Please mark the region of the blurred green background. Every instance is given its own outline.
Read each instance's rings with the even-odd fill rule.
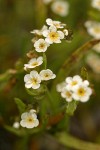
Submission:
[[[64,61],[70,56],[70,54],[83,44],[93,38],[88,35],[83,23],[89,19],[100,21],[100,18],[96,17],[96,14],[99,14],[100,12],[92,8],[90,4],[92,2],[89,0],[67,0],[70,6],[69,13],[66,17],[60,17],[57,15],[53,14],[51,10],[39,0],[0,0],[0,65],[0,75],[10,68],[14,68],[16,62],[20,59],[24,58],[25,54],[33,47],[31,42],[32,36],[30,33],[31,30],[36,29],[40,29],[45,23],[45,19],[51,17],[52,19],[61,21],[65,23],[72,29],[74,34],[72,42],[68,43],[64,42],[61,44],[55,44],[51,46],[46,53],[48,60],[48,68],[52,69],[56,74]],[[88,103],[82,104],[80,103],[76,111],[74,116],[70,120],[70,127],[69,132],[74,135],[84,140],[96,142],[100,142],[100,93],[99,95],[100,87],[100,78],[99,74],[95,74],[87,65],[84,57],[79,63],[74,65],[72,71],[69,75],[80,74],[81,70],[81,67],[85,66],[87,68],[89,75],[89,79],[93,85],[95,90],[95,94],[92,97]],[[14,120],[14,116],[18,115],[18,111],[14,102],[14,97],[19,97],[27,103],[29,99],[33,99],[26,92],[24,86],[23,77],[25,73],[23,73],[16,77],[12,76],[9,80],[7,79],[0,83],[0,125],[4,122],[11,125]],[[13,149],[13,145],[11,141],[16,141],[16,137],[4,130],[1,125],[0,132],[0,150],[9,150]],[[36,139],[41,146],[42,144],[43,138],[47,139],[44,135],[40,137],[33,140],[33,144]],[[49,138],[46,142],[44,149],[49,150],[49,148],[47,149],[47,145]],[[55,150],[59,147],[56,142]],[[55,142],[51,138],[51,142]],[[54,150],[54,146],[50,150]],[[60,149],[62,150],[65,148],[61,147]],[[34,148],[34,150],[39,150],[35,148]],[[59,131],[59,126],[58,129]]]

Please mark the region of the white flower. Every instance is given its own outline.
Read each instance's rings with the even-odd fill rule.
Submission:
[[[66,80],[67,85],[66,85],[70,90],[74,90],[72,89],[75,88],[77,85],[82,84],[82,78],[78,75],[73,76],[75,77],[67,77]]]
[[[93,48],[93,50],[94,50],[99,53],[100,53],[100,43],[96,44]]]
[[[71,102],[72,100],[72,92],[66,87],[62,89],[64,90],[61,91],[61,96],[66,99],[67,102]]]
[[[100,9],[100,0],[92,0],[92,4],[91,2],[92,7],[97,8],[99,11]]]
[[[20,125],[19,122],[14,122],[13,125],[14,128],[19,129]]]
[[[64,33],[61,31],[57,31],[57,28],[55,26],[51,26],[50,25],[49,30],[46,30],[43,32],[43,36],[46,37],[45,41],[50,44],[55,43],[61,43],[61,39],[65,38],[64,37]]]
[[[47,27],[48,26],[44,25],[41,30],[34,30],[29,33],[35,34],[41,36],[43,31],[47,30]]]
[[[46,4],[48,4],[54,0],[44,0],[42,1]]]
[[[25,71],[27,68],[34,68],[41,65],[43,62],[43,57],[39,56],[41,57],[36,58],[32,58],[28,63],[29,64],[24,64]]]
[[[66,82],[62,82],[58,84],[57,83],[56,90],[57,88],[57,92],[62,92],[63,88],[66,86]]]
[[[74,100],[78,101],[85,102],[89,100],[90,96],[92,93],[92,89],[91,88],[86,85],[88,84],[83,83],[77,86],[73,89],[73,93],[72,96]]]
[[[88,55],[86,59],[87,64],[90,66],[95,73],[100,74],[100,57],[98,55],[94,54],[92,54],[92,53]]]
[[[40,76],[37,71],[31,71],[30,74],[25,75],[24,79],[25,85],[26,88],[30,88],[37,89],[40,87],[41,80]]]
[[[63,17],[67,15],[68,13],[69,8],[69,4],[65,1],[56,1],[52,3],[51,8],[53,12]]]
[[[34,43],[35,50],[38,52],[45,52],[47,49],[49,45],[44,39],[40,39]]]
[[[92,36],[95,38],[98,38],[96,39],[100,38],[100,23],[99,22],[95,22],[89,21],[85,23],[85,25],[87,28],[87,32]]]
[[[39,124],[39,119],[38,121],[37,116],[33,111],[33,113],[29,111],[30,112],[26,112],[21,115],[21,119],[22,119],[20,122],[20,124],[22,127],[31,128],[37,127]]]
[[[53,21],[53,20],[49,18],[47,19],[46,20],[47,25],[51,26],[55,26],[57,28],[64,28],[65,25],[66,27],[66,24],[63,24],[59,21]]]
[[[53,79],[57,76],[54,74],[53,73],[50,69],[45,69],[47,70],[43,70],[40,72],[41,80],[45,80],[46,81],[52,79]]]
[[[66,36],[68,36],[68,30],[66,29],[64,29],[63,32],[65,35]]]

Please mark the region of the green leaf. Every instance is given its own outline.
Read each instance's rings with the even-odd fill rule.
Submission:
[[[18,136],[21,136],[21,134],[20,130],[17,130],[14,128],[10,126],[6,125],[3,127],[8,131]]]
[[[15,102],[17,106],[19,111],[21,114],[25,111],[26,107],[26,106],[19,98],[15,98]]]
[[[96,143],[87,142],[79,139],[68,134],[64,132],[60,132],[62,133],[57,133],[56,136],[57,140],[62,144],[67,147],[72,148],[70,149],[81,150],[100,150],[100,145]]]
[[[68,113],[71,117],[73,115],[77,107],[78,103],[79,102],[77,102],[73,100],[73,101],[68,103],[66,113],[67,111],[67,115]]]

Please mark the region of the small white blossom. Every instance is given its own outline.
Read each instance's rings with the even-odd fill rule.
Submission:
[[[83,82],[82,78],[78,75],[74,76],[73,78],[71,77],[67,77],[66,79],[66,83],[64,82],[61,83],[63,84],[58,84],[57,87],[57,91],[60,92],[61,92],[61,96],[66,99],[67,102],[71,102],[73,100],[84,102],[88,101],[90,97],[91,93],[92,95],[92,90],[89,86],[89,82],[88,80],[84,80]]]
[[[95,73],[100,74],[100,57],[98,55],[94,54],[92,54],[92,53],[88,55],[86,59],[87,64],[90,66]]]
[[[52,79],[53,79],[57,76],[54,74],[53,73],[50,69],[45,69],[47,70],[43,70],[40,72],[41,80],[45,80],[46,81]]]
[[[41,57],[36,58],[32,58],[28,63],[29,64],[24,64],[25,71],[27,68],[34,68],[41,65],[43,62],[43,57],[39,56]]]
[[[14,128],[19,129],[20,125],[19,122],[14,122],[13,125]]]
[[[61,96],[66,99],[67,102],[71,102],[72,100],[72,92],[66,87],[64,88],[63,88],[61,92]]]
[[[35,50],[38,52],[45,52],[47,49],[49,45],[44,39],[40,39],[34,43]]]
[[[51,8],[53,12],[63,17],[67,15],[69,10],[69,6],[68,2],[64,1],[56,1],[52,3]]]
[[[54,0],[44,0],[42,1],[46,4],[48,4]]]
[[[56,85],[57,92],[61,92],[66,85],[66,82],[62,82],[58,84],[57,83],[57,87]]]
[[[93,50],[94,50],[99,53],[100,53],[100,43],[96,44],[93,48]]]
[[[43,31],[47,30],[47,26],[45,25],[44,25],[41,30],[34,30],[29,33],[35,34],[39,36],[41,36],[43,32]]]
[[[100,0],[92,0],[92,4],[91,2],[92,7],[96,8],[96,9],[100,10]]]
[[[98,22],[89,21],[85,23],[86,29],[87,27],[87,32],[92,36],[97,39],[99,39],[100,37],[100,23]]]
[[[37,127],[39,124],[39,120],[37,118],[37,114],[36,116],[35,112],[31,112],[29,111],[30,112],[26,112],[21,115],[21,119],[20,124],[22,127],[31,128]]]
[[[53,21],[53,20],[49,18],[47,19],[46,20],[47,25],[51,26],[55,26],[57,28],[64,28],[65,25],[66,27],[66,24],[63,24],[59,21]]]
[[[37,89],[40,87],[41,80],[40,76],[37,71],[31,71],[30,74],[25,75],[24,79],[25,85],[26,88],[30,88]]]
[[[65,35],[66,36],[68,36],[68,30],[66,29],[64,29],[63,32]]]
[[[82,84],[82,78],[78,75],[73,76],[75,77],[67,77],[66,80],[67,85],[66,85],[70,90],[74,90],[72,89],[75,88],[77,85]]]
[[[36,113],[36,110],[32,109],[31,108],[30,113]]]
[[[43,32],[43,36],[46,37],[45,41],[50,44],[55,43],[61,43],[61,39],[65,38],[64,37],[64,33],[61,31],[57,31],[57,28],[55,26],[51,26],[50,25],[49,30],[46,30]]]
[[[89,100],[90,96],[92,93],[92,89],[86,85],[88,84],[86,83],[87,84],[83,83],[77,86],[73,89],[73,94],[72,95],[74,100],[78,101],[85,102]]]

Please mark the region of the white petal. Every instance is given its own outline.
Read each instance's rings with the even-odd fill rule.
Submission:
[[[49,39],[51,38],[46,38],[45,41],[50,44],[51,44],[53,43],[54,42]]]
[[[28,115],[28,113],[26,112],[24,113],[22,113],[21,118],[21,119],[25,119]]]
[[[83,81],[84,85],[89,86],[89,81],[87,80],[85,80]]]
[[[48,18],[47,20],[46,18],[46,22],[48,25],[52,25],[53,23],[52,19]]]
[[[87,102],[89,100],[89,96],[83,96],[85,97],[81,97],[80,101],[83,102]]]
[[[34,70],[35,71],[31,71],[30,74],[31,79],[33,77],[37,77],[38,76],[38,72]]]
[[[49,30],[52,32],[56,32],[57,30],[57,28],[53,25],[49,27]]]
[[[62,40],[58,39],[53,42],[55,43],[61,43],[61,41]]]
[[[26,127],[26,121],[22,120],[21,119],[20,124],[22,127]]]
[[[24,82],[28,82],[30,79],[30,74],[28,74],[24,76]]]
[[[79,75],[75,75],[73,78],[73,80],[78,81],[78,82],[82,81],[82,79]]]
[[[38,89],[40,86],[40,84],[34,84],[36,85],[32,85],[33,90],[34,89]]]
[[[39,120],[37,118],[34,123],[34,125],[36,128],[39,124]]]
[[[60,39],[64,39],[64,33],[61,31],[56,31],[59,33]]]
[[[48,30],[44,30],[43,32],[43,36],[46,37],[47,37],[50,31]]]
[[[80,100],[80,97],[75,93],[72,94],[73,99],[77,101]]]
[[[72,77],[68,77],[65,79],[66,83],[71,83],[72,81]]]
[[[32,83],[26,83],[25,86],[27,88],[31,88],[32,87]]]
[[[56,75],[54,73],[52,76],[52,79],[56,78]]]
[[[68,102],[71,102],[72,101],[72,97],[68,98],[66,98],[67,103]]]

